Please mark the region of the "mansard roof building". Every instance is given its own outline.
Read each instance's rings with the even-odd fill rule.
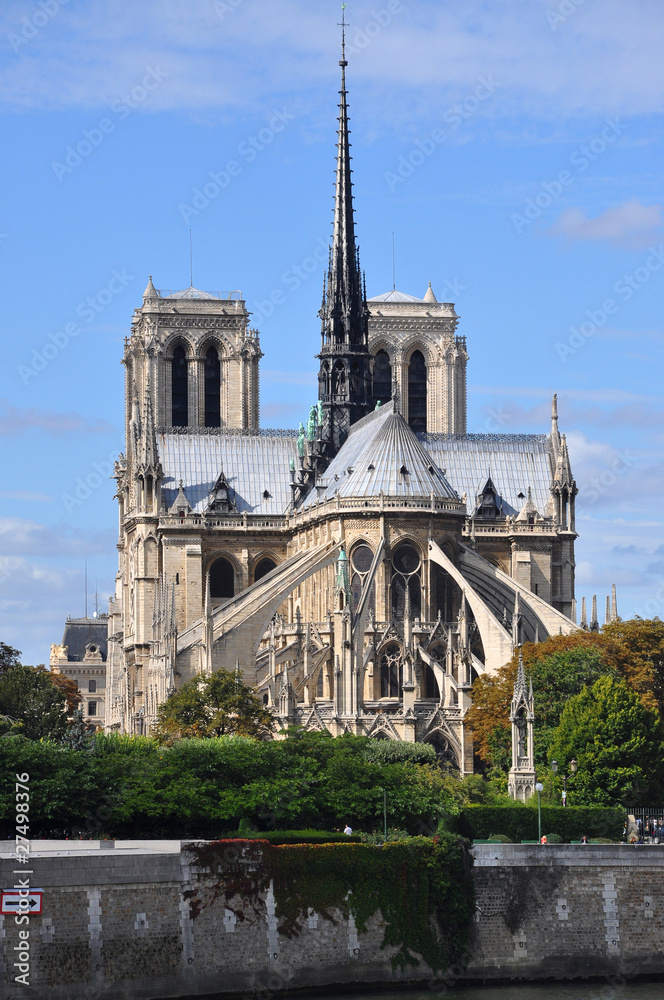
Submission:
[[[239,292],[158,291],[150,278],[125,347],[126,395],[126,450],[115,467],[120,514],[119,567],[115,596],[110,601],[106,704],[106,729],[147,734],[168,694],[199,673],[238,668],[275,714],[279,729],[297,723],[307,727],[434,744],[442,760],[465,772],[473,770],[472,744],[463,730],[474,678],[506,663],[517,643],[573,630],[575,514],[576,489],[564,436],[559,433],[555,397],[549,434],[472,434],[466,430],[466,338],[457,334],[458,318],[453,303],[438,302],[430,284],[422,299],[395,290],[368,299],[355,236],[346,85],[346,59],[342,58],[333,236],[321,310],[318,401],[298,431],[259,427],[259,336]]]

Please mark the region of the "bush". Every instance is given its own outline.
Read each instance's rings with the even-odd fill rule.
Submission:
[[[546,839],[548,844],[560,844],[564,843],[563,838],[559,834],[555,833],[546,834]]]
[[[501,843],[510,844],[512,843],[511,839],[507,836],[503,834],[491,834],[488,839],[489,841],[497,843]]]
[[[297,830],[291,831],[246,832],[241,835],[244,840],[259,840],[266,841],[275,846],[306,844],[351,843],[359,843],[363,841],[361,835],[346,835],[342,833],[316,830]]]
[[[457,832],[471,840],[485,840],[499,831],[512,842],[519,843],[524,840],[538,840],[538,809],[519,804],[508,806],[466,806],[453,822]],[[563,842],[579,841],[584,834],[593,839],[604,837],[614,841],[621,840],[624,827],[624,811],[618,808],[588,807],[541,807],[542,830],[548,830],[561,837]]]

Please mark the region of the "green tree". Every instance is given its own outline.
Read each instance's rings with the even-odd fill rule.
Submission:
[[[657,707],[664,719],[664,622],[657,618],[648,620],[637,617],[627,621],[618,620],[602,627],[602,637],[620,645],[624,651],[619,667],[620,673],[635,691],[639,693],[644,704],[648,707]]]
[[[4,643],[0,642],[0,676],[7,672],[6,671],[20,664],[20,651]]]
[[[615,672],[613,655],[607,655],[607,640],[596,642],[596,634],[583,632],[576,636],[557,636],[540,644],[525,644],[523,648],[524,663],[533,683],[535,702],[535,762],[537,767],[547,767],[548,748],[553,730],[558,726],[563,709],[569,698],[579,693],[585,685],[592,685],[601,675]],[[511,730],[509,712],[518,665],[518,654],[494,675],[482,675],[473,686],[473,704],[466,717],[474,737],[477,755],[489,766],[489,774],[504,784],[511,762]]]
[[[32,740],[47,739],[61,739],[67,731],[66,700],[65,694],[53,685],[47,672],[28,666],[19,664],[12,667],[0,676],[0,714],[7,716],[21,723],[20,734]]]
[[[175,692],[160,706],[155,734],[159,739],[167,742],[182,738],[204,738],[234,735],[266,737],[274,727],[273,715],[263,706],[254,689],[244,685],[240,672],[221,669],[210,676],[199,674]]]
[[[664,735],[657,711],[644,707],[639,697],[622,678],[603,676],[568,701],[563,710],[558,728],[553,732],[549,747],[549,758],[558,760],[562,768],[574,758],[578,761],[578,772],[569,779],[570,799],[575,805],[608,805],[647,803],[660,798],[664,776]]]

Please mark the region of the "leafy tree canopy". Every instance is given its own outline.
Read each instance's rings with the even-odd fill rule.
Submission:
[[[0,676],[13,667],[19,665],[20,661],[20,651],[4,643],[0,642]]]
[[[620,803],[627,805],[642,801],[659,800],[664,761],[663,732],[657,711],[644,707],[639,697],[622,679],[606,675],[568,701],[563,710],[558,728],[552,733],[548,756],[566,766],[574,757],[578,764],[578,772],[567,780],[575,805],[612,805]]]
[[[171,695],[158,711],[158,720],[155,734],[158,739],[168,742],[182,738],[204,738],[234,735],[257,737],[266,737],[274,727],[274,718],[263,705],[253,689],[243,684],[241,672],[222,669],[209,676],[199,674]]]
[[[614,643],[620,648],[620,657],[616,664],[621,674],[633,689],[638,692],[644,704],[648,707],[657,707],[664,719],[664,622],[657,618],[649,620],[638,617],[624,621],[618,620],[602,627],[602,638]]]
[[[0,676],[0,714],[20,723],[20,734],[32,740],[49,739],[60,739],[65,735],[67,728],[67,720],[65,712],[66,701],[65,694],[51,682],[51,675],[43,669],[18,664],[13,666]]]
[[[555,636],[540,644],[526,643],[523,647],[524,664],[533,682],[535,701],[535,766],[546,766],[548,745],[553,731],[558,724],[565,704],[570,697],[579,693],[586,684],[591,684],[603,674],[615,672],[618,651],[615,645],[597,634],[583,631],[570,636]],[[473,684],[473,704],[465,718],[473,734],[477,754],[496,773],[506,774],[511,764],[511,730],[509,712],[518,666],[518,652],[508,664],[492,675],[483,675]]]

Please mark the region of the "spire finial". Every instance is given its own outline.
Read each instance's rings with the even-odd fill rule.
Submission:
[[[346,3],[341,4],[342,14],[342,21],[337,24],[342,27],[342,59],[339,64],[343,67],[348,65],[345,52],[345,35],[346,27],[349,26],[345,18],[345,11],[347,7]]]

